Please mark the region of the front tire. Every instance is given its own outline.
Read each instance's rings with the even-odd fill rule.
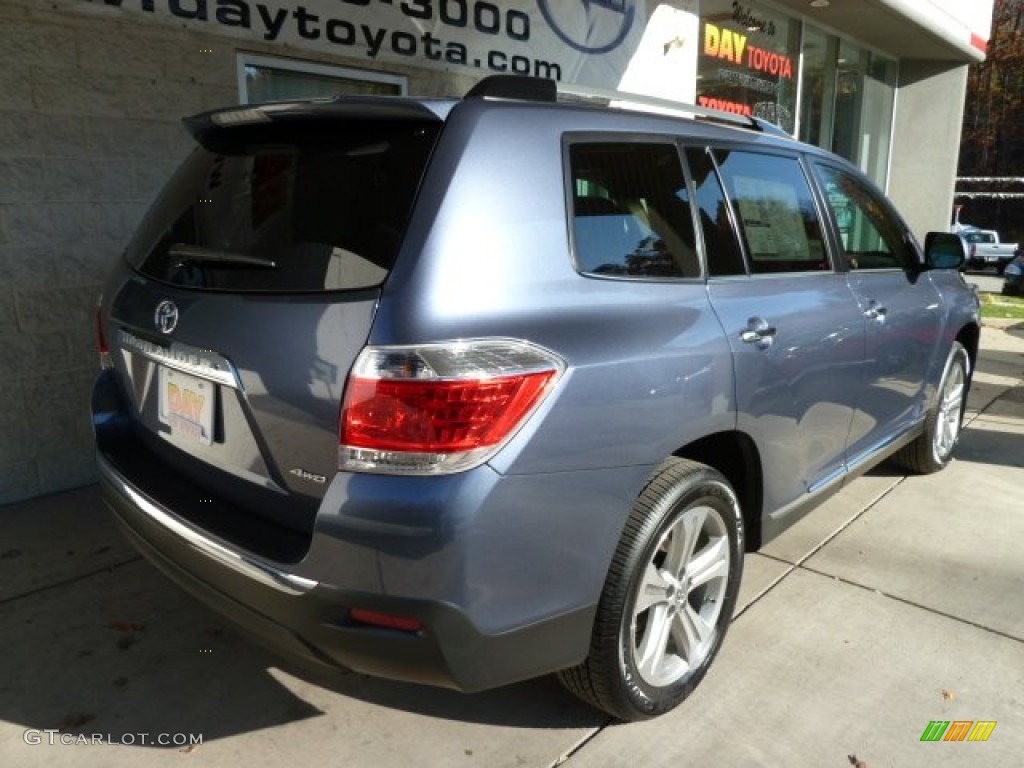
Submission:
[[[970,359],[965,348],[954,340],[939,387],[936,403],[929,412],[924,433],[894,455],[894,460],[903,467],[919,474],[930,474],[943,469],[949,462],[960,436],[970,379]]]
[[[580,665],[558,674],[565,687],[592,705],[624,721],[647,719],[667,712],[685,699],[703,679],[723,640],[735,606],[743,565],[743,521],[736,495],[723,476],[708,466],[672,457],[661,466],[636,501],[611,564],[598,607],[588,658]]]

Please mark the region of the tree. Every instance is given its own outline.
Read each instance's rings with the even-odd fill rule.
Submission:
[[[961,176],[1024,176],[1024,136],[1019,129],[1024,113],[1024,4],[1021,0],[996,0],[993,15],[993,28],[986,61],[969,66],[963,132],[959,164]]]
[[[964,220],[977,225],[998,229],[1006,236],[1017,238],[1024,233],[1024,153],[1024,51],[1024,0],[994,0],[992,33],[985,62],[969,66],[957,186],[957,202],[965,206]]]

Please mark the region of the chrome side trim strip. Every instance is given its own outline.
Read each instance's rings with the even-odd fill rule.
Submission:
[[[848,471],[845,463],[839,467],[828,475],[816,482],[810,485],[807,489],[807,493],[813,495],[833,484],[844,479]]]
[[[861,466],[877,458],[878,454],[898,449],[897,443],[906,444],[918,434],[924,423],[922,419],[899,434],[891,435],[877,442],[856,456],[846,461],[849,471],[855,473],[859,471]]]
[[[768,518],[772,520],[784,520],[790,515],[806,507],[805,511],[809,511],[809,505],[815,504],[816,499],[822,498],[835,491],[841,486],[847,475],[847,469],[845,465],[832,473],[826,478],[818,482],[804,494],[778,509],[768,514]]]
[[[101,454],[97,454],[99,468],[104,477],[122,497],[154,522],[169,530],[195,549],[225,566],[253,580],[287,594],[297,596],[304,594],[318,586],[318,582],[283,571],[253,558],[234,551],[203,535],[183,523],[135,490]]]

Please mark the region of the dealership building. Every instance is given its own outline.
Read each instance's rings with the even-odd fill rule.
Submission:
[[[0,505],[95,480],[87,399],[96,369],[95,308],[105,275],[156,192],[191,147],[179,118],[229,104],[344,94],[461,95],[483,76],[498,73],[528,74],[595,87],[618,89],[767,118],[801,140],[832,150],[858,165],[892,196],[917,234],[949,227],[968,65],[983,60],[991,26],[992,0],[673,0],[90,0],[0,0],[0,347]]]

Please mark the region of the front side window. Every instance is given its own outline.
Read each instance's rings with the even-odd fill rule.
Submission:
[[[837,226],[845,260],[850,269],[903,269],[913,263],[913,258],[904,238],[902,228],[891,214],[884,200],[853,175],[830,166],[818,165],[814,167],[823,187]]]
[[[689,278],[701,275],[688,196],[677,149],[671,144],[632,143],[576,143],[569,150],[572,191],[572,227],[577,268],[582,272],[596,275],[647,278]]]
[[[792,157],[719,149],[715,154],[745,242],[752,274],[788,272],[821,271],[830,269],[821,225],[808,181],[798,160]]]

